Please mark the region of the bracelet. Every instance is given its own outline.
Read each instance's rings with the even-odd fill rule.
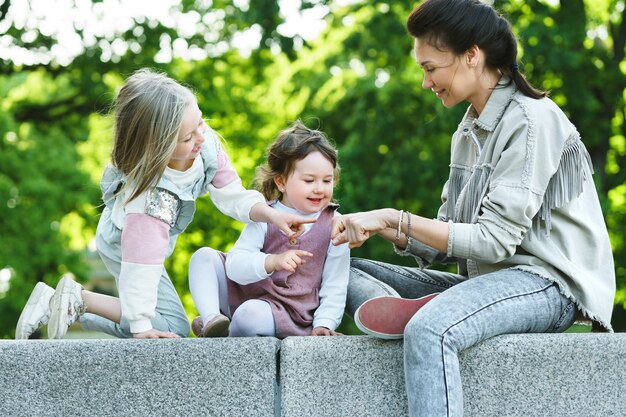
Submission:
[[[411,213],[408,211],[406,211],[407,217],[407,231],[406,235],[407,239],[407,247],[410,239],[411,225]]]
[[[404,211],[402,210],[400,210],[399,215],[397,229],[395,239],[398,240],[400,239],[401,230],[401,226],[403,218]]]

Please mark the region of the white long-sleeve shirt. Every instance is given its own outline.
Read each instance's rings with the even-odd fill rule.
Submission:
[[[349,273],[350,257],[348,243],[336,246],[329,242],[326,260],[323,267],[321,288],[319,293],[320,304],[314,314],[313,327],[324,327],[335,330],[340,323],[344,313]],[[272,275],[265,270],[265,258],[270,255],[261,251],[264,244],[267,227],[266,223],[251,223],[246,225],[239,238],[226,257],[226,272],[228,277],[239,284],[244,285],[260,281]],[[321,213],[304,214],[277,201],[273,206],[278,211],[291,213],[304,217],[317,219]],[[313,224],[305,224],[305,234],[309,231]]]

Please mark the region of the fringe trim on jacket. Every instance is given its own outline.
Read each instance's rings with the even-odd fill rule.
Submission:
[[[551,224],[551,212],[553,209],[563,207],[582,193],[585,181],[590,180],[593,173],[593,168],[591,158],[587,150],[578,137],[574,137],[566,146],[562,154],[560,162],[556,172],[551,178],[544,195],[543,201],[538,213],[533,220],[533,227],[538,231],[545,228],[546,236],[550,236]]]
[[[591,158],[583,143],[582,143],[577,135],[568,141],[563,151],[557,170],[550,180],[545,192],[540,209],[533,219],[533,229],[537,232],[545,230],[546,235],[550,236],[551,224],[551,214],[553,209],[563,207],[582,193],[585,181],[590,180],[593,173]],[[492,167],[488,164],[476,166],[472,173],[464,169],[452,166],[451,170],[446,213],[447,219],[451,219],[455,222],[468,223],[476,223],[479,216],[482,201],[488,192],[492,173]]]

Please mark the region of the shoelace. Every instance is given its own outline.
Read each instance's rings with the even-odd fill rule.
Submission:
[[[87,307],[85,303],[80,301],[77,299],[68,304],[67,319],[67,325],[69,326],[76,321],[76,319],[86,312]]]

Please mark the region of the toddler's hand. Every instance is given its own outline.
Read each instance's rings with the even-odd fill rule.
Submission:
[[[320,326],[314,328],[311,333],[311,336],[343,336],[343,334],[329,329],[325,327]]]
[[[294,273],[298,266],[307,262],[302,258],[314,256],[311,253],[303,250],[290,250],[279,254],[272,254],[266,257],[265,268],[268,273],[284,270]]]

